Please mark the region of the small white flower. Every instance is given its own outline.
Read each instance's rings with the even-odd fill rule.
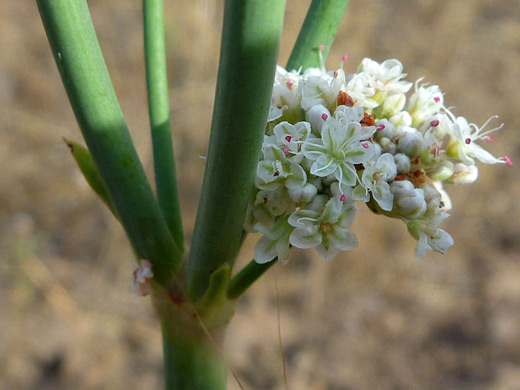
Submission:
[[[358,122],[341,123],[346,121],[344,116],[339,119],[332,118],[326,121],[322,128],[321,138],[308,138],[304,144],[302,149],[304,156],[310,160],[314,161],[310,170],[311,174],[321,177],[332,175],[341,183],[354,186],[358,180],[355,165],[365,162],[375,154],[375,149],[371,141],[367,141],[373,134],[377,130],[372,126],[363,126]],[[347,110],[353,110],[362,109],[359,107],[350,108],[342,105]]]
[[[411,235],[418,240],[415,250],[415,255],[420,258],[424,258],[426,250],[430,250],[445,254],[448,248],[454,244],[453,238],[445,231],[438,228],[441,222],[448,218],[449,214],[443,212],[439,212],[432,219],[419,219],[408,222],[407,226]]]
[[[448,147],[448,155],[451,157],[460,159],[460,161],[467,165],[474,165],[475,163],[474,158],[479,160],[485,164],[507,163],[506,158],[497,158],[485,150],[479,145],[475,141],[482,139],[488,139],[489,134],[502,128],[503,124],[494,128],[483,132],[484,129],[491,120],[498,117],[495,116],[488,119],[480,129],[474,124],[469,124],[467,120],[463,117],[457,117],[452,127],[452,132],[453,136]]]
[[[261,225],[255,225],[256,230],[263,234],[255,246],[255,253],[254,258],[257,263],[262,264],[272,261],[277,257],[280,262],[284,263],[289,260],[290,254],[289,237],[293,229],[294,228],[287,223],[288,217],[284,217],[279,219],[268,229]]]
[[[289,161],[285,153],[276,145],[266,142],[263,148],[264,159],[259,162],[257,168],[257,176],[255,184],[259,189],[273,190],[282,185],[288,188],[298,188],[304,186],[307,180],[307,175],[305,171],[299,164]]]
[[[412,82],[402,81],[406,74],[402,73],[403,69],[401,62],[395,59],[387,60],[380,64],[377,62],[366,57],[358,68],[358,73],[364,72],[370,78],[372,86],[379,92],[384,94],[393,93],[406,93],[412,87]]]
[[[330,73],[325,72],[317,68],[308,68],[305,72],[301,82],[302,97],[301,106],[305,111],[316,105],[322,105],[326,107],[330,110],[334,109],[336,105],[336,100],[339,93],[345,86],[345,75],[343,70],[339,69],[338,71]]]
[[[391,154],[386,153],[381,155],[375,163],[370,163],[364,171],[362,177],[362,184],[372,195],[375,200],[383,210],[391,211],[393,207],[393,195],[390,190],[390,186],[388,182],[394,179],[397,173],[394,158]]]
[[[325,195],[317,195],[311,204],[307,208],[296,211],[289,217],[289,224],[295,228],[290,237],[290,243],[294,246],[300,248],[315,248],[322,257],[327,260],[332,260],[341,250],[348,250],[356,248],[358,244],[356,236],[348,230],[352,223],[357,212],[357,207],[350,203],[344,203],[335,197],[330,199]]]
[[[440,89],[436,84],[428,87],[425,85],[418,86],[418,82],[423,81],[421,77],[415,84],[415,93],[410,97],[407,109],[412,118],[412,125],[415,127],[419,126],[427,120],[438,113],[443,106],[443,95]]]

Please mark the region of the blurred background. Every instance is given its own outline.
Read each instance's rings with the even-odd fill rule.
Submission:
[[[445,256],[429,253],[422,262],[413,256],[414,242],[403,223],[361,209],[352,230],[358,235],[360,247],[325,263],[311,252],[296,251],[288,266],[275,265],[242,299],[227,336],[227,360],[245,389],[285,389],[281,350],[285,351],[288,389],[345,390],[372,389],[515,390],[520,382],[520,245],[519,176],[520,152],[518,107],[520,102],[520,0],[403,1],[352,1],[327,62],[329,70],[339,67],[342,54],[349,54],[345,72],[352,73],[364,56],[380,61],[393,57],[401,60],[411,81],[424,76],[426,81],[442,86],[447,106],[479,125],[495,114],[505,126],[487,147],[496,156],[509,155],[517,166],[480,166],[480,178],[475,184],[448,188],[454,207],[443,227],[456,241]],[[61,137],[82,141],[47,43],[34,1],[0,1],[0,275],[0,389],[161,389],[161,335],[148,299],[135,296],[132,287],[133,258],[122,229],[85,183]],[[166,2],[172,123],[186,234],[190,240],[202,178],[210,123],[217,71],[223,1],[178,0]],[[90,0],[90,6],[109,70],[143,163],[152,179],[152,163],[147,114],[140,1]],[[288,0],[280,63],[285,64],[311,0]],[[257,236],[248,237],[239,266],[249,261]],[[230,379],[230,389],[239,389],[235,380]]]

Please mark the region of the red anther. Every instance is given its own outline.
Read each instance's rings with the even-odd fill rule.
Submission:
[[[292,138],[292,136],[291,135],[287,135],[285,138],[285,139],[287,142],[291,142]]]
[[[324,45],[319,45],[318,48],[318,50],[323,51],[325,47]]]
[[[288,154],[290,151],[291,150],[287,147],[286,146],[283,150],[284,154]]]
[[[346,199],[346,195],[344,194],[343,193],[340,197],[340,201],[344,201]]]
[[[287,81],[286,84],[290,89],[293,85],[293,83],[291,81]]]
[[[346,54],[342,56],[342,61],[345,62],[347,61],[348,57],[348,55]]]
[[[432,127],[436,127],[440,124],[439,120],[435,119],[436,120],[432,120],[430,123],[431,128]]]
[[[280,172],[278,171],[277,170],[274,174],[275,177],[279,176]]]
[[[381,131],[385,129],[385,125],[383,124],[379,124],[381,125],[378,125],[376,129],[378,130],[376,131]]]
[[[492,136],[489,136],[485,137],[485,140],[488,142],[492,142],[494,141],[494,137]]]
[[[363,148],[368,149],[369,148],[369,144],[367,143],[362,143]]]
[[[506,155],[505,157],[504,155],[504,160],[508,166],[513,166],[513,164],[510,158]]]
[[[470,138],[466,138],[465,141],[465,142],[468,146],[471,142],[471,139]]]
[[[268,202],[268,198],[266,195],[263,199],[264,203],[267,203]]]
[[[321,117],[325,122],[328,118],[328,115],[325,113],[324,112],[321,116]]]
[[[434,96],[434,101],[437,103],[441,102],[440,101],[440,97],[436,96],[435,98]]]

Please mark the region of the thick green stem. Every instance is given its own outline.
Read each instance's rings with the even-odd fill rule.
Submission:
[[[224,264],[231,264],[235,259],[239,246],[243,223],[259,157],[268,114],[283,22],[285,0],[226,0],[225,6],[221,54],[215,104],[204,180],[187,272],[187,287],[189,295],[194,299],[202,295],[208,285],[210,274]]]
[[[181,212],[178,195],[172,139],[171,135],[166,58],[163,8],[163,0],[143,0],[144,39],[149,113],[152,137],[155,178],[159,206],[178,247],[183,251],[184,243]]]
[[[350,0],[313,0],[306,16],[305,20],[287,64],[287,70],[297,70],[301,68],[303,71],[310,67],[320,67],[320,63],[318,46],[323,45],[322,56],[325,59],[333,42],[349,1]]]
[[[97,40],[87,4],[85,0],[37,0],[39,11],[62,79],[75,115],[95,164],[105,185],[110,199],[130,240],[140,257],[148,259],[152,263],[155,277],[161,284],[167,284],[171,279],[181,259],[181,253],[177,247],[162,216],[132,141],[117,99]]]
[[[227,295],[229,299],[237,299],[257,280],[269,269],[277,262],[278,258],[275,259],[267,263],[261,264],[257,263],[254,259],[249,262],[243,269],[230,280]]]

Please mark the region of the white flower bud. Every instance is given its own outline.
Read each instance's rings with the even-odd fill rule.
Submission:
[[[454,167],[452,176],[443,181],[452,184],[466,184],[474,182],[478,177],[478,170],[477,166],[473,165],[468,166],[462,163],[457,163]]]
[[[330,112],[324,105],[319,104],[311,107],[306,115],[306,119],[311,125],[312,130],[315,135],[320,135],[323,123],[331,116]]]
[[[416,189],[410,181],[405,180],[403,181],[395,181],[391,183],[390,188],[391,191],[394,196],[394,202],[397,206],[397,212],[406,217],[414,219],[419,217],[426,211],[427,205],[424,196],[424,191],[421,189]]]
[[[311,202],[314,197],[316,196],[317,192],[317,188],[310,183],[306,183],[303,187],[299,188],[289,188],[288,193],[291,200],[295,203],[301,203],[305,202],[306,203]]]
[[[396,166],[398,174],[405,174],[409,172],[410,172],[411,166],[410,158],[404,154],[400,153],[399,153],[394,156],[394,159]]]
[[[418,155],[423,146],[424,139],[422,134],[418,132],[412,133],[407,133],[399,139],[398,149],[403,153],[410,157],[414,157]]]
[[[428,172],[428,175],[432,180],[437,181],[441,181],[441,182],[446,180],[452,176],[454,172],[454,166],[452,162],[450,161],[443,161],[440,165],[436,166],[434,170]]]

